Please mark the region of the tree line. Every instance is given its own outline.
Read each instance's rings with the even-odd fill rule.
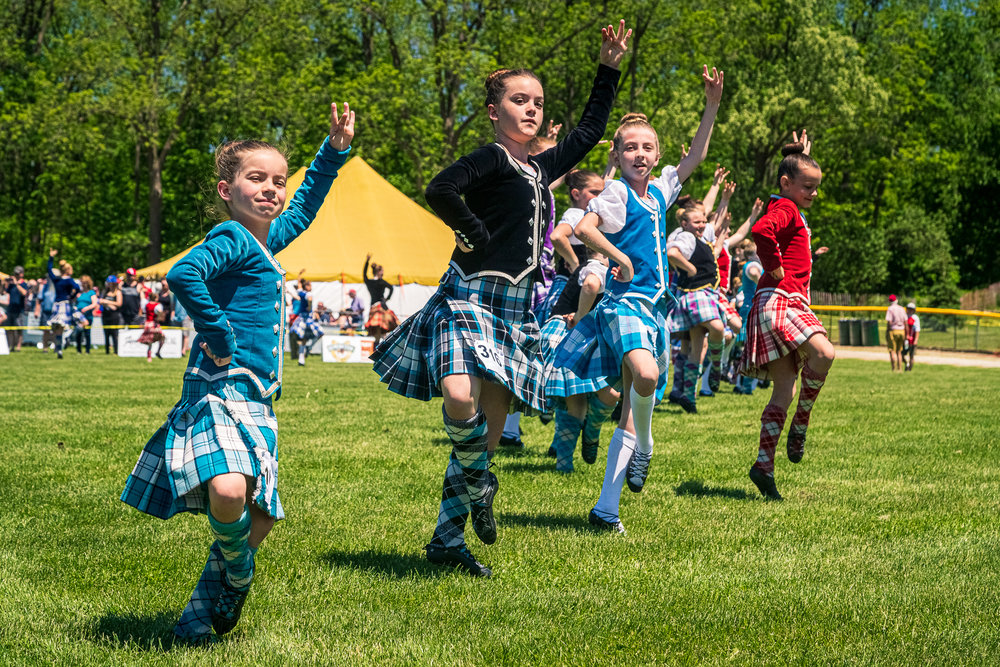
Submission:
[[[546,89],[545,116],[570,129],[583,109],[596,66],[600,26],[624,17],[634,33],[611,123],[628,110],[645,112],[660,134],[664,164],[674,162],[696,128],[703,102],[699,73],[703,62],[726,71],[726,91],[707,162],[692,178],[688,190],[696,195],[707,188],[715,162],[730,168],[738,187],[733,206],[736,218],[747,213],[754,199],[775,191],[776,155],[793,130],[807,127],[825,175],[820,197],[808,215],[815,241],[832,249],[815,267],[813,286],[830,292],[917,294],[935,304],[955,304],[960,290],[1000,281],[1000,162],[1000,88],[997,84],[1000,0],[920,2],[916,0],[754,0],[738,3],[716,0],[687,4],[656,0],[281,0],[11,0],[0,24],[0,268],[41,269],[49,247],[58,247],[76,266],[97,275],[158,261],[196,242],[213,224],[213,146],[232,138],[265,138],[285,148],[292,170],[308,162],[324,134],[329,101],[349,101],[359,114],[355,151],[398,188],[423,205],[423,189],[436,172],[466,151],[492,139],[483,105],[482,79],[497,66],[535,69]],[[583,165],[600,172],[607,155],[598,147]]]

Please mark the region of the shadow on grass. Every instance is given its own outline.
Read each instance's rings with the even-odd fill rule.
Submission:
[[[510,514],[504,513],[499,515],[498,522],[502,525],[508,523],[530,527],[540,527],[562,529],[581,530],[592,531],[586,515],[564,515],[542,514],[535,515],[521,514]]]
[[[165,611],[149,614],[107,614],[99,618],[95,632],[95,640],[123,646],[135,647],[145,651],[167,651],[172,647],[174,636],[172,630],[179,616],[176,610]]]
[[[450,568],[434,565],[428,562],[425,557],[416,555],[366,550],[357,552],[337,551],[330,551],[320,556],[320,561],[328,566],[340,568],[344,567],[386,575],[397,578],[405,578],[413,575],[425,577],[436,577],[451,574]]]
[[[675,494],[679,496],[714,497],[722,497],[740,500],[746,500],[751,498],[744,490],[740,489],[706,486],[703,482],[696,480],[690,480],[684,482],[675,488]]]

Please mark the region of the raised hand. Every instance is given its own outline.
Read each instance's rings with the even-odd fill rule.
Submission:
[[[58,255],[58,250],[53,248],[54,249],[50,249],[49,254],[50,257],[56,257],[54,256]]]
[[[727,202],[731,199],[735,191],[736,186],[735,182],[731,182],[727,181],[723,186],[722,191],[722,201]]]
[[[730,171],[717,163],[715,171],[713,177],[713,185],[717,186],[722,184],[729,175]]]
[[[344,111],[342,115],[338,114],[336,102],[331,104],[330,138],[331,145],[335,150],[344,151],[349,147],[354,136],[355,113],[351,111],[347,102],[344,102]]]
[[[623,18],[620,22],[617,32],[611,24],[602,29],[602,42],[600,54],[600,63],[605,65],[614,69],[619,69],[619,65],[624,55],[628,48],[627,42],[632,33],[631,29],[626,30],[625,25],[625,21]]]
[[[801,142],[804,147],[803,153],[806,155],[810,155],[811,149],[811,140],[808,138],[806,129],[804,127],[800,136],[793,130],[792,135],[793,143]]]
[[[680,160],[684,160],[688,156],[689,152],[689,147],[683,142],[680,148]]]
[[[758,198],[754,202],[751,213],[751,218],[755,220],[760,216],[763,210],[764,206],[763,202]]]
[[[557,139],[558,135],[561,130],[563,124],[553,124],[553,122],[550,118],[546,132],[546,138],[554,141]]]
[[[710,74],[707,65],[704,65],[702,78],[705,83],[705,91],[707,102],[711,104],[720,104],[722,95],[724,78],[724,72],[720,71],[713,67]]]

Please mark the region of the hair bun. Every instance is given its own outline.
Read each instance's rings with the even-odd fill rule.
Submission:
[[[648,123],[648,119],[646,115],[642,113],[634,112],[629,112],[622,117],[620,121],[620,125],[624,125],[626,123],[634,121],[642,121]]]
[[[681,196],[676,199],[676,205],[681,208],[686,208],[689,204],[692,198],[691,194],[686,194]]]
[[[790,155],[797,154],[805,152],[805,145],[801,142],[795,142],[784,145],[781,150],[781,153],[783,157]]]

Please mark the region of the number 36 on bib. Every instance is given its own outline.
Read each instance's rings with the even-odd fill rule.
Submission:
[[[476,354],[484,368],[491,372],[506,382],[510,381],[503,363],[503,358],[492,342],[484,339],[480,339],[473,341],[473,347]]]

